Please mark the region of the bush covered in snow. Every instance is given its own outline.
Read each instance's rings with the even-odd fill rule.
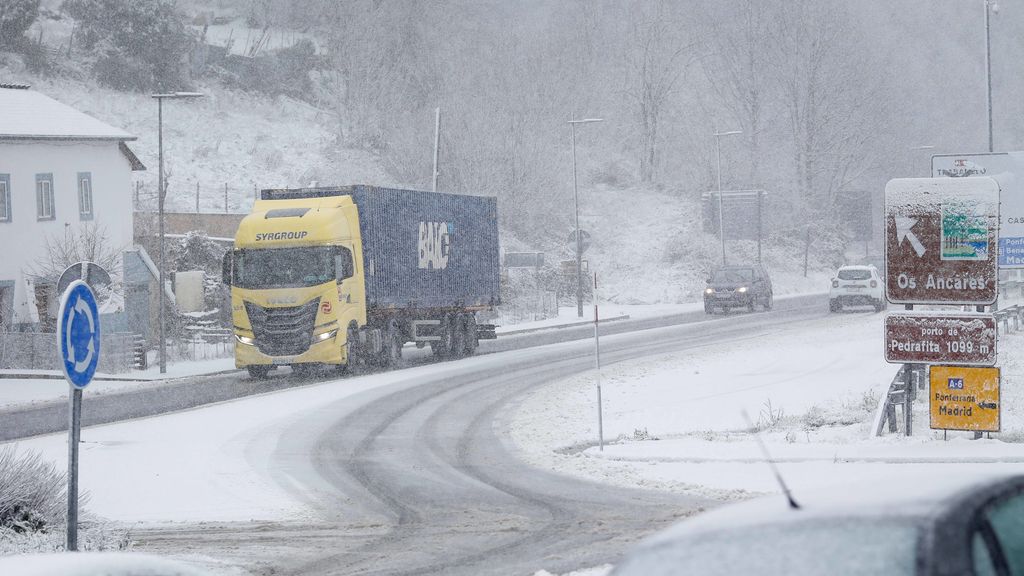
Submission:
[[[43,461],[38,453],[18,454],[13,447],[0,448],[0,528],[19,533],[47,531],[53,527],[64,523],[66,516],[66,474],[56,470],[52,463]]]
[[[67,475],[36,453],[19,452],[13,447],[0,448],[0,555],[59,551],[64,549],[66,533],[67,507]],[[90,519],[81,507],[89,500],[87,495],[79,494],[80,517],[78,542],[80,550],[129,550],[133,542],[127,529]]]

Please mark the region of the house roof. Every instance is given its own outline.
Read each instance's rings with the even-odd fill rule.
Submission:
[[[135,140],[136,137],[123,130],[109,125],[41,93],[29,89],[24,85],[2,84],[0,88],[0,140],[107,140],[124,141]]]

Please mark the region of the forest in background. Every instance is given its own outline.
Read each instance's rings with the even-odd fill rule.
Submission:
[[[687,1],[647,0],[592,1],[410,0],[405,1],[163,0],[11,0],[0,7],[0,44],[23,55],[34,75],[88,75],[104,86],[129,91],[179,90],[212,85],[302,100],[322,111],[338,146],[371,151],[397,185],[430,189],[435,107],[441,109],[439,190],[498,196],[504,228],[539,244],[561,236],[571,223],[572,183],[569,118],[594,117],[605,121],[576,128],[581,190],[596,186],[626,191],[647,187],[680,199],[682,206],[695,207],[702,193],[717,188],[715,131],[743,131],[720,139],[723,189],[766,189],[770,196],[767,233],[788,235],[812,226],[814,237],[833,247],[846,244],[851,198],[877,198],[889,177],[926,175],[930,154],[987,150],[984,0],[907,1],[761,0]],[[1021,149],[1024,136],[1021,60],[1024,8],[1009,3],[991,14],[993,115],[995,150]],[[220,43],[207,34],[219,22],[235,18],[258,30],[288,30],[300,33],[292,44],[246,51],[238,58],[215,58]],[[40,25],[63,21],[67,43],[45,50]]]

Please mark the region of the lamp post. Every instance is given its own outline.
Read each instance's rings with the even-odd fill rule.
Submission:
[[[572,119],[568,122],[571,125],[572,143],[573,180],[575,215],[576,264],[576,281],[577,305],[578,317],[583,318],[582,283],[582,267],[581,263],[582,249],[582,242],[579,224],[579,210],[577,176],[575,144],[576,143],[575,132],[575,128],[577,124],[591,123],[604,121],[602,119],[591,118],[578,120]]]
[[[166,373],[166,350],[165,327],[164,297],[165,281],[164,277],[165,263],[164,210],[165,195],[164,164],[162,132],[162,104],[164,99],[182,99],[203,97],[203,94],[195,92],[154,93],[152,97],[158,101],[158,153],[159,157],[158,184],[158,212],[159,234],[159,272],[158,277],[159,308],[158,312],[159,334],[159,370],[161,374]]]
[[[992,101],[991,62],[990,33],[990,12],[994,13],[998,13],[998,4],[993,0],[984,0],[985,6],[985,30],[986,52],[985,56],[986,76],[987,113],[988,131],[988,150],[990,153],[994,151],[993,140]]]
[[[717,170],[718,210],[719,230],[722,248],[723,264],[726,265],[726,251],[723,220],[723,204],[722,195],[721,172],[720,137],[730,135],[742,134],[740,130],[723,132],[715,132],[714,134],[716,145]]]

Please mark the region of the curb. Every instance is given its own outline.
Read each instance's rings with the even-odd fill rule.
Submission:
[[[540,327],[515,330],[498,332],[498,336],[507,336],[533,333],[550,330],[557,330],[582,326],[586,326],[595,324],[592,320],[583,320],[564,324],[552,325]],[[629,315],[622,315],[600,319],[601,323],[631,319]]]

